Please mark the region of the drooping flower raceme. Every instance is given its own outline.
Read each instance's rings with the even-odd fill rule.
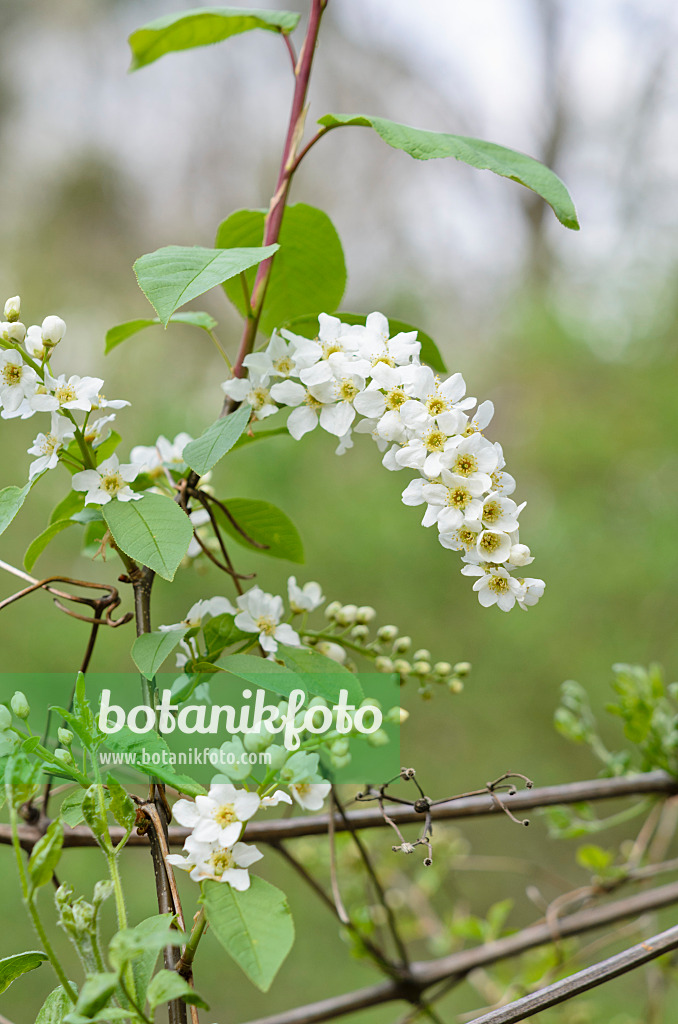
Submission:
[[[383,454],[382,464],[391,471],[410,470],[417,474],[402,492],[405,505],[424,505],[423,526],[436,526],[442,547],[461,552],[465,575],[478,577],[474,586],[482,606],[496,605],[507,612],[517,603],[522,609],[536,603],[544,592],[544,581],[511,576],[511,570],[531,563],[530,549],[520,542],[518,516],[525,506],[512,500],[516,480],[506,472],[502,447],[483,436],[493,414],[492,403],[466,396],[466,385],[460,372],[443,379],[421,361],[421,346],[414,331],[402,332],[391,338],[388,320],[378,311],[367,316],[365,325],[349,325],[332,316],[320,314],[317,338],[309,340],[284,329],[274,335],[265,350],[248,355],[244,362],[250,376],[232,379],[221,386],[233,400],[249,402],[257,420],[287,406],[290,410],[286,426],[295,440],[319,426],[340,439],[338,455],[352,447],[352,432],[370,434]],[[261,631],[263,649],[274,653],[278,642],[289,643],[275,633],[279,619],[263,597],[250,592],[245,599],[239,626],[246,631],[255,631],[258,619],[266,624]],[[290,590],[290,601],[304,611],[308,599]]]

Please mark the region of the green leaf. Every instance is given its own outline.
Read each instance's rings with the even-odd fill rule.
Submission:
[[[421,361],[427,364],[439,373],[447,374],[447,368],[437,346],[431,337],[419,328],[397,319],[389,318],[390,335],[392,339],[397,333],[408,333],[417,330],[417,339],[421,344]],[[319,325],[317,317],[304,316],[293,319],[282,325],[294,333],[310,339],[317,338]],[[365,315],[349,313],[340,311],[335,314],[342,322],[351,325],[364,325],[366,319]]]
[[[175,916],[170,913],[148,917],[133,928],[121,930],[113,936],[109,945],[109,960],[117,970],[121,970],[127,963],[143,956],[150,951],[158,952],[163,948],[170,945],[177,946],[186,941],[186,935],[180,930],[171,926]]]
[[[163,1003],[179,998],[188,1004],[196,1005],[204,1009],[210,1009],[205,1002],[185,980],[176,971],[163,969],[154,976],[149,986],[146,994],[151,1010]]]
[[[575,208],[566,186],[559,177],[538,161],[522,153],[479,139],[419,129],[370,115],[328,114],[319,119],[318,123],[329,128],[349,125],[371,127],[390,146],[404,151],[416,159],[425,160],[438,158],[453,157],[479,169],[486,169],[517,182],[537,193],[551,206],[560,222],[565,226],[574,230],[580,229]]]
[[[28,865],[28,872],[32,890],[42,887],[50,882],[61,855],[64,834],[62,821],[57,817],[49,826],[46,832],[35,845],[31,854]]]
[[[110,798],[110,810],[117,823],[129,833],[133,827],[136,821],[137,809],[136,805],[121,784],[108,772],[106,781]]]
[[[183,457],[188,466],[196,472],[201,475],[209,471],[233,446],[246,429],[252,412],[251,406],[245,402],[234,412],[217,420],[208,427],[199,438],[188,443],[183,450]]]
[[[594,873],[603,873],[612,865],[615,859],[615,853],[594,844],[586,844],[578,848],[576,852],[576,859],[578,864],[585,869]]]
[[[239,8],[216,7],[212,8],[198,8],[179,14],[171,14],[152,21],[130,35],[129,42],[132,52],[131,72],[154,62],[165,54],[217,43],[230,37],[254,29],[276,31],[286,34],[294,30],[300,17],[297,13],[282,11],[251,10]]]
[[[75,525],[75,521],[71,519],[61,519],[52,523],[40,534],[31,542],[24,556],[24,566],[27,571],[30,572],[41,554],[51,541],[63,531],[71,526]]]
[[[203,633],[208,656],[211,658],[220,653],[227,647],[239,641],[251,638],[251,633],[244,632],[236,627],[234,623],[234,616],[224,613],[208,620],[203,627]]]
[[[88,788],[83,797],[82,806],[83,817],[93,834],[99,841],[103,841],[108,832],[108,828],[106,820],[102,816],[99,802],[98,785],[94,784]],[[103,802],[105,810],[106,808],[106,801],[104,795]]]
[[[246,445],[275,436],[284,435],[290,437],[287,426],[277,428],[254,431],[249,431],[241,436],[233,447],[236,450]]]
[[[277,653],[287,667],[302,676],[304,689],[333,703],[338,701],[340,689],[345,689],[348,694],[348,701],[358,706],[364,698],[361,685],[356,676],[340,664],[316,651],[305,648],[296,648],[280,646]]]
[[[4,992],[15,980],[23,974],[37,968],[49,958],[45,953],[38,951],[29,951],[0,959],[0,993]]]
[[[64,1017],[72,1005],[63,988],[60,986],[50,993],[40,1010],[36,1019],[35,1024],[62,1024]]]
[[[84,509],[85,495],[83,492],[78,492],[71,490],[62,501],[59,502],[50,515],[49,523],[50,525],[60,520],[68,519]]]
[[[227,885],[211,881],[203,882],[203,897],[207,918],[215,936],[226,951],[260,990],[267,991],[294,942],[294,925],[285,894],[259,877],[253,876],[248,890],[240,892]]]
[[[193,535],[192,527],[188,517],[171,497],[146,492],[141,499],[124,502],[115,500],[104,506],[103,513],[107,525],[114,539],[122,551],[139,563],[148,567],[168,581],[172,580],[180,563],[185,555]]]
[[[105,351],[107,355],[117,346],[137,333],[149,327],[160,325],[161,321],[157,318],[140,318],[117,325],[107,331],[105,341]],[[198,311],[188,311],[181,313],[176,313],[170,318],[169,323],[180,323],[195,326],[209,333],[217,327],[217,322],[209,313]]]
[[[84,821],[82,806],[86,791],[83,789],[78,789],[66,795],[60,807],[60,816],[63,821],[72,828],[75,827]]]
[[[292,522],[279,508],[265,501],[240,498],[233,498],[222,502],[244,532],[255,544],[256,549],[262,554],[298,563],[304,563],[304,553],[302,541],[296,528]],[[221,528],[240,544],[252,550],[253,546],[233,525],[229,519],[218,506],[214,506],[213,510]]]
[[[194,796],[205,792],[204,787],[191,778],[175,772],[171,764],[176,757],[155,730],[139,734],[134,733],[124,725],[120,730],[106,737],[106,745],[111,751],[129,755],[129,761],[124,761],[127,767],[134,768],[146,775],[157,778],[181,792]],[[157,755],[154,763],[153,756]]]
[[[142,674],[149,680],[153,679],[160,667],[178,644],[189,629],[175,629],[163,632],[155,632],[143,634],[135,639],[132,649],[132,658]]]
[[[218,667],[248,682],[274,693],[287,697],[296,689],[306,690],[306,683],[299,675],[287,668],[276,663],[253,655],[236,654],[223,656],[215,663]]]
[[[88,976],[82,988],[74,1010],[74,1016],[81,1015],[86,1018],[92,1019],[107,1004],[117,987],[119,979],[117,973],[107,972]]]
[[[330,312],[339,306],[346,284],[346,268],[340,239],[330,219],[323,211],[303,203],[286,207],[279,237],[281,249],[273,264],[262,315],[259,326],[264,334],[269,334],[283,322],[298,315]],[[241,210],[233,213],[218,228],[215,244],[218,248],[262,245],[266,210]],[[241,280],[233,279],[223,285],[229,299],[244,316],[247,311]],[[256,274],[256,269],[250,269],[245,274],[251,294]]]
[[[33,484],[29,482],[22,488],[15,486],[10,486],[0,490],[0,535],[4,532],[11,523],[21,508]]]
[[[175,310],[200,295],[274,254],[279,248],[278,244],[257,248],[209,249],[197,246],[193,247],[168,246],[142,256],[135,262],[134,267],[139,285],[158,315],[161,323],[166,327]]]

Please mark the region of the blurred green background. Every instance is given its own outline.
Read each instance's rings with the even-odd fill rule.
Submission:
[[[410,4],[337,2],[325,28],[312,111],[364,109],[425,126],[490,137],[547,159],[566,179],[581,210],[582,234],[570,235],[517,186],[455,165],[418,165],[386,150],[365,133],[336,133],[300,175],[293,198],[322,205],[333,218],[345,242],[350,283],[343,308],[365,313],[375,309],[419,325],[436,338],[451,371],[462,370],[470,393],[494,400],[497,412],[487,436],[502,443],[519,500],[528,500],[520,531],[536,557],[530,571],[546,580],[546,595],[529,613],[481,609],[458,562],[399,500],[406,476],[380,470],[378,453],[367,438],[339,459],[332,439],[318,431],[299,445],[287,436],[233,453],[214,473],[219,496],[266,497],[290,514],[305,541],[306,565],[295,567],[233,549],[238,569],[257,572],[263,589],[282,593],[288,574],[320,581],[328,598],[376,606],[380,624],[392,622],[440,659],[474,665],[463,694],[421,702],[413,689],[402,697],[412,715],[403,732],[403,763],[414,765],[432,798],[475,787],[511,768],[544,785],[590,777],[599,769],[590,755],[558,738],[551,724],[561,681],[573,677],[588,687],[598,713],[608,700],[611,664],[663,662],[670,682],[676,670],[677,454],[675,255],[666,231],[675,220],[674,70],[665,58],[676,29],[670,5],[605,5],[593,14],[582,3],[502,4],[494,0],[474,17],[457,4],[421,3],[412,27]],[[113,324],[148,313],[130,268],[136,256],[167,243],[212,245],[211,231],[234,207],[265,205],[272,185],[288,94],[288,69],[272,38],[253,35],[125,78],[125,35],[147,19],[182,5],[109,0],[96,6],[72,1],[5,6],[0,12],[0,203],[0,298],[20,292],[27,324],[57,312],[70,326],[57,358],[59,369],[106,376],[106,394],[133,402],[118,418],[122,454],[163,434],[199,433],[218,412],[224,367],[207,339],[178,327],[141,334],[104,359],[103,334]],[[372,970],[349,955],[333,921],[270,851],[261,872],[289,892],[299,937],[269,995],[254,992],[208,935],[196,980],[217,1021],[246,1020],[377,980]],[[3,672],[71,671],[79,662],[87,628],[62,615],[40,593],[3,611],[0,626]],[[520,858],[530,881],[540,863],[577,885],[587,880],[572,858],[578,843],[551,841],[538,814],[526,831],[499,817],[435,833],[469,845],[477,856]],[[444,845],[432,901],[480,913],[507,896],[515,901],[508,925],[519,927],[539,915],[525,893],[526,873],[446,871]],[[644,1020],[645,976],[637,975],[542,1019],[550,1024]],[[0,543],[0,558],[17,565],[69,482],[61,471],[44,478]],[[188,571],[154,589],[154,623],[178,621],[196,599],[230,591],[218,573]],[[114,581],[119,567],[80,558],[75,531],[62,534],[40,559],[36,572]],[[36,945],[17,898],[11,852],[0,848],[4,928],[0,933],[0,956]],[[1,485],[23,481],[36,422],[2,421]],[[1,1000],[0,1011],[17,1024],[29,1021],[52,984],[47,967],[14,984]],[[150,857],[138,850],[124,858],[133,920],[154,911]],[[130,627],[102,632],[93,666],[102,671],[127,671]],[[94,852],[66,852],[60,872],[88,892],[105,873]],[[219,336],[233,352],[239,326],[225,299],[214,292],[198,304],[220,320]],[[446,1021],[479,1005],[481,997],[465,985],[442,1004]],[[410,862],[401,878],[391,866],[393,889],[407,892],[406,874],[434,888]],[[599,46],[597,66],[587,47],[573,54],[573,32]],[[622,74],[633,41],[640,56],[632,82]],[[393,1021],[393,1006],[360,1015],[360,1020]],[[390,838],[379,832],[369,836],[371,848],[389,850]],[[188,915],[196,888],[181,878]],[[503,68],[510,70],[505,96],[496,96]],[[0,597],[16,588],[3,573]],[[654,1024],[674,1019],[676,1001]],[[476,60],[463,59],[459,35]],[[431,954],[421,941],[414,955]]]

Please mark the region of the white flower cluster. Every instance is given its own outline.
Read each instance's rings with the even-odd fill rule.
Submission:
[[[4,419],[29,418],[38,413],[48,413],[51,418],[50,429],[38,434],[28,452],[35,457],[29,468],[29,480],[56,466],[61,458],[70,459],[72,466],[83,465],[81,452],[68,453],[69,444],[77,439],[80,447],[96,448],[109,437],[115,412],[92,419],[93,414],[104,409],[118,410],[131,404],[124,400],[107,400],[102,393],[103,378],[61,374],[55,377],[50,368],[54,348],[60,343],[66,332],[66,324],[60,317],[52,315],[45,318],[41,325],[25,326],[20,319],[20,297],[16,296],[7,300],[4,307],[5,322],[0,322],[0,416]],[[126,501],[139,497],[128,487],[139,471],[132,465],[120,465],[117,456],[113,455],[95,468],[85,468],[73,475],[73,489],[88,492],[85,501],[89,504],[105,504],[113,498]]]
[[[524,507],[511,500],[516,481],[504,470],[505,462],[501,446],[486,439],[483,432],[493,416],[493,404],[465,396],[466,386],[460,372],[442,380],[420,360],[421,347],[415,331],[389,336],[389,321],[379,312],[368,315],[365,325],[346,325],[337,318],[320,313],[318,337],[312,341],[283,329],[273,336],[266,349],[246,356],[247,377],[228,380],[221,387],[233,401],[250,403],[255,419],[263,419],[286,407],[292,407],[286,426],[296,440],[318,426],[339,438],[338,455],[353,446],[352,432],[370,434],[384,454],[383,465],[393,471],[410,468],[419,474],[402,492],[405,505],[426,505],[423,526],[438,528],[440,542],[445,548],[462,551],[463,574],[477,577],[474,587],[483,606],[497,605],[506,612],[517,603],[524,609],[536,603],[544,592],[543,580],[512,577],[511,570],[531,563],[530,549],[519,541],[518,515]]]

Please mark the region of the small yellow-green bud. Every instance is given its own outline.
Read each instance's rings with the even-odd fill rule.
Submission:
[[[450,663],[446,662],[439,662],[434,665],[433,670],[435,675],[443,678],[449,676],[452,672],[452,667]]]
[[[378,639],[388,642],[392,642],[397,638],[399,630],[395,625],[384,625],[378,629],[377,634]]]
[[[450,692],[457,694],[463,691],[464,685],[461,679],[457,677],[453,677],[447,681],[447,686]]]
[[[63,747],[68,747],[72,744],[74,737],[73,733],[69,730],[60,726],[57,733],[59,742]]]
[[[412,671],[412,666],[410,662],[404,659],[398,659],[393,662],[393,669],[402,676],[408,676]]]
[[[453,670],[456,675],[463,677],[469,674],[471,670],[472,666],[469,662],[460,662],[455,664]]]
[[[414,674],[422,677],[428,675],[431,671],[431,666],[429,661],[422,660],[418,660],[414,662],[412,667]]]
[[[65,763],[73,763],[73,758],[71,754],[68,750],[60,748],[56,748],[54,752],[54,756],[56,759]]]
[[[367,735],[367,741],[370,746],[375,747],[380,747],[390,743],[389,737],[385,730],[379,729],[373,733]]]
[[[371,697],[367,697],[361,702],[360,707],[373,707],[381,710],[381,704],[379,700],[375,698]]]
[[[344,738],[341,738],[336,740],[331,744],[330,749],[331,754],[336,757],[344,757],[349,751],[350,744],[348,739]]]
[[[317,644],[315,649],[320,653],[340,664],[344,664],[346,660],[346,650],[338,644],[327,641],[322,641]]]
[[[358,610],[357,606],[354,604],[348,604],[343,606],[342,606],[336,616],[336,620],[340,625],[347,626],[354,624],[357,618]]]
[[[74,889],[68,884],[61,884],[55,892],[55,901],[58,906],[64,905],[70,900],[73,895]]]
[[[16,691],[12,697],[10,703],[13,713],[19,718],[24,720],[28,718],[30,713],[30,708],[26,697],[24,693],[20,691]]]
[[[412,645],[412,639],[408,636],[401,636],[396,639],[393,645],[393,651],[397,654],[404,654],[408,652]]]
[[[394,671],[394,665],[391,659],[383,656],[380,656],[375,659],[375,667],[378,672],[389,673]]]
[[[412,656],[413,661],[431,661],[431,654],[429,650],[425,649],[416,650]]]
[[[12,297],[7,300],[4,306],[4,316],[7,321],[12,322],[19,320],[20,316],[20,298],[18,295]]]
[[[95,906],[100,904],[111,897],[114,891],[114,886],[112,881],[108,880],[97,881],[94,887],[93,901]]]
[[[409,717],[409,712],[405,709],[399,706],[394,706],[386,714],[386,720],[397,725],[402,725]]]
[[[366,625],[362,624],[358,624],[353,627],[350,634],[351,637],[359,641],[363,640],[367,638],[369,634],[369,629]]]
[[[337,616],[342,607],[341,603],[338,601],[332,601],[325,607],[324,614],[327,619],[332,620],[336,619]]]
[[[373,621],[376,616],[376,610],[370,606],[360,606],[357,611],[356,621],[361,624],[367,624]]]

